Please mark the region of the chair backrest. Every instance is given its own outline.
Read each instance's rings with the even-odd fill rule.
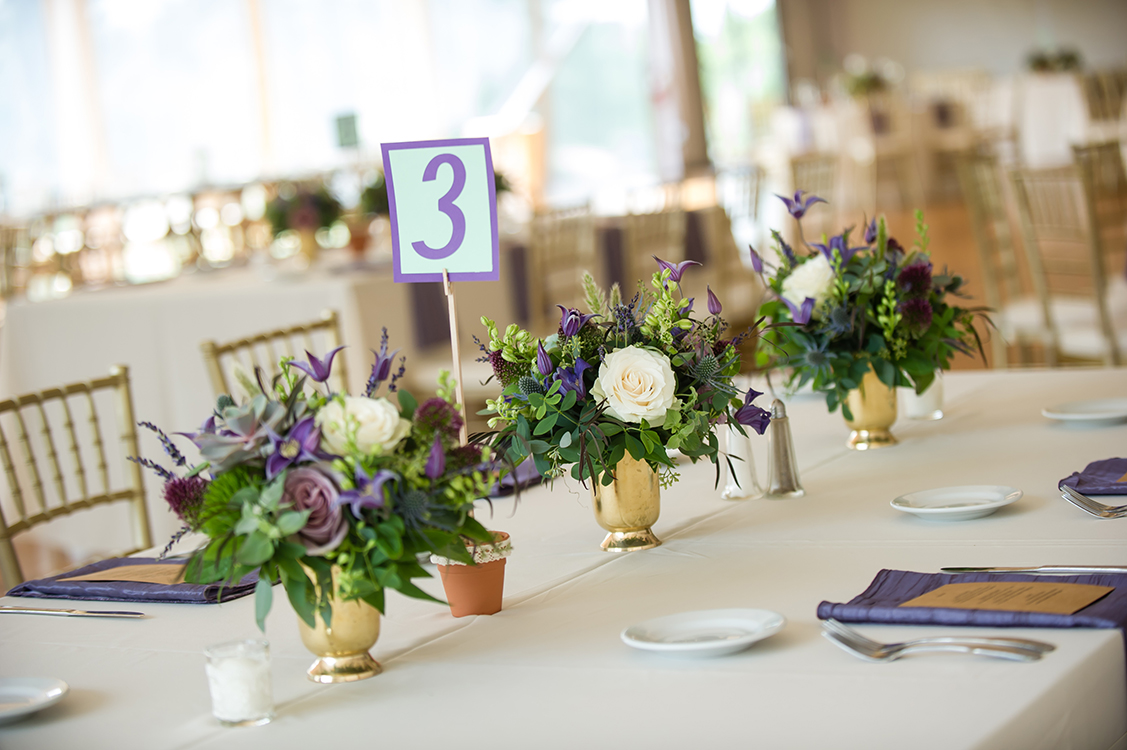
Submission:
[[[305,362],[303,349],[321,357],[342,343],[338,312],[326,309],[319,320],[265,332],[224,343],[207,340],[200,344],[215,395],[232,394],[236,372],[240,367],[247,376],[253,378],[255,369],[261,367],[267,378],[272,378],[279,373],[279,361],[284,355]],[[329,383],[336,391],[347,392],[349,381],[345,357],[338,355],[333,361],[333,371]]]
[[[1072,146],[1073,160],[1079,171],[1082,178],[1087,182],[1094,199],[1099,203],[1109,202],[1116,204],[1115,208],[1122,210],[1124,202],[1127,198],[1127,171],[1124,164],[1121,142],[1116,139],[1102,142]]]
[[[828,205],[815,204],[803,220],[803,226],[807,231],[807,237],[810,241],[833,229],[833,220],[836,209],[836,191],[839,156],[831,153],[811,153],[792,157],[789,161],[793,188],[822,198],[827,201]]]
[[[978,248],[984,276],[984,292],[988,306],[997,309],[1020,296],[1022,289],[1004,192],[1003,173],[997,158],[992,153],[968,152],[957,156],[957,167],[960,183],[970,214],[972,229]]]
[[[553,333],[554,325],[551,321],[558,318],[556,304],[585,310],[582,278],[584,270],[591,269],[594,261],[596,239],[594,222],[588,205],[537,214],[532,221],[528,270],[529,329],[538,336]]]
[[[1041,303],[1051,345],[1059,351],[1061,342],[1059,329],[1052,313],[1052,299],[1057,296],[1092,299],[1096,307],[1099,329],[1105,340],[1103,361],[1117,366],[1120,360],[1115,331],[1107,305],[1103,250],[1099,232],[1094,217],[1093,197],[1075,166],[1049,169],[1015,169],[1011,173],[1030,273]]]
[[[0,502],[0,574],[9,588],[24,580],[12,543],[13,537],[34,527],[73,512],[105,504],[123,502],[131,504],[134,546],[127,554],[152,546],[141,467],[126,458],[139,456],[128,368],[122,364],[113,368],[108,377],[61,386],[0,401],[0,459],[9,484],[8,510]],[[114,432],[120,439],[123,474],[118,479],[110,469],[111,453],[107,448],[105,419],[98,414],[102,393],[114,399],[118,421]],[[115,484],[125,485],[115,490]]]
[[[681,262],[685,255],[686,213],[682,210],[675,209],[650,213],[630,214],[625,217],[624,228],[624,269],[623,280],[625,287],[623,293],[630,297],[636,281],[641,281],[644,288],[648,288],[648,279],[657,268],[651,256],[655,256],[670,262]]]
[[[732,220],[746,219],[757,222],[759,216],[759,204],[766,175],[765,170],[756,164],[751,164],[732,169],[726,169],[717,175],[717,191],[719,200]]]

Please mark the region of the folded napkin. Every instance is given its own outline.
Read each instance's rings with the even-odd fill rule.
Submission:
[[[1089,463],[1082,472],[1076,472],[1061,481],[1058,486],[1067,485],[1081,494],[1108,495],[1127,495],[1127,458],[1112,458]]]
[[[506,497],[514,494],[518,486],[522,490],[536,485],[542,482],[543,478],[539,473],[531,457],[516,465],[515,469],[504,476],[490,494],[490,497]]]
[[[103,571],[117,567],[157,563],[156,558],[117,558],[97,562],[56,576],[23,582],[7,592],[7,596],[105,601],[211,604],[236,599],[253,593],[258,577],[256,572],[250,574],[234,585],[181,583],[168,585],[155,583],[120,581],[65,580],[72,577]]]

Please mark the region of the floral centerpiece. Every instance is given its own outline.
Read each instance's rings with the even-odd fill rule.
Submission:
[[[584,278],[586,313],[560,306],[561,318],[557,333],[540,339],[512,323],[502,332],[492,320],[483,317],[489,340],[481,346],[503,390],[499,398],[486,401],[490,427],[497,428],[492,444],[514,462],[531,458],[542,477],[559,477],[569,469],[573,479],[592,482],[597,514],[622,499],[622,482],[641,482],[656,504],[657,486],[669,486],[678,476],[668,449],[676,449],[693,461],[705,458],[718,463],[719,445],[714,428],[720,421],[763,434],[770,414],[751,403],[760,394],[752,389],[741,396],[732,379],[740,372],[739,342],[751,333],[729,338],[720,300],[708,289],[707,314],[696,317],[694,300],[681,295],[680,278],[695,261],[672,264],[655,258],[660,266],[648,287],[626,300],[616,284],[607,295],[587,273]],[[602,524],[612,533],[603,546],[609,549],[642,548],[659,544],[648,528],[656,518],[656,510],[648,524],[640,517]]]
[[[487,496],[499,475],[489,447],[458,443],[462,421],[447,374],[442,374],[437,396],[419,403],[396,383],[405,370],[391,371],[396,352],[388,353],[386,332],[363,396],[329,392],[327,382],[338,347],[322,359],[309,354],[307,364],[283,358],[282,371],[272,382],[240,378],[250,397],[240,403],[221,395],[214,412],[198,432],[187,434],[204,460],[193,468],[165,433],[155,430],[183,476],[144,460],[166,480],[164,496],[187,530],[204,534],[208,539],[185,566],[185,580],[196,582],[238,581],[257,569],[256,614],[260,629],[271,606],[274,583],[280,582],[305,628],[325,630],[343,623],[340,605],[352,602],[383,612],[385,588],[438,602],[411,581],[429,575],[418,563],[419,554],[432,553],[470,564],[465,541],[492,542],[492,535],[470,515],[474,498]],[[385,381],[388,395],[378,395]]]
[[[935,273],[928,252],[928,228],[917,210],[917,239],[909,251],[888,234],[884,219],[872,219],[856,241],[850,229],[821,243],[805,243],[808,252],[798,254],[777,232],[773,233],[778,262],[770,265],[752,249],[753,262],[776,298],[765,304],[762,312],[777,323],[767,334],[779,353],[772,364],[790,370],[788,385],[794,390],[809,383],[814,391],[824,394],[831,413],[840,405],[847,422],[861,417],[853,413],[862,384],[881,387],[911,386],[919,394],[930,386],[938,371],[948,369],[954,353],[973,354],[972,343],[982,353],[982,345],[973,323],[985,308],[966,308],[950,303],[949,296],[959,297],[963,279],[947,272]],[[782,198],[801,229],[801,218],[812,205],[823,200],[800,192],[792,198]]]
[[[301,255],[311,261],[317,253],[316,230],[330,227],[342,217],[342,208],[340,204],[322,184],[314,188],[303,186],[293,187],[288,185],[279,190],[279,195],[267,205],[265,214],[275,237],[286,231],[296,232],[301,242]]]

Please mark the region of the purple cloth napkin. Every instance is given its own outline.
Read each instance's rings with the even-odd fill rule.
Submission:
[[[1061,480],[1058,486],[1067,485],[1081,494],[1108,495],[1127,495],[1127,481],[1122,480],[1127,474],[1127,458],[1111,458],[1104,460],[1092,462],[1082,472],[1075,472],[1067,478]]]
[[[522,490],[541,483],[544,479],[539,473],[531,456],[515,466],[515,471],[505,475],[491,493],[489,497],[504,497],[514,494],[517,484]]]
[[[117,558],[97,562],[56,576],[23,582],[7,592],[7,596],[104,601],[210,604],[241,598],[254,592],[258,577],[256,571],[234,585],[181,583],[170,585],[140,582],[104,581],[81,581],[65,580],[65,577],[79,576],[122,566],[157,563],[156,558]]]

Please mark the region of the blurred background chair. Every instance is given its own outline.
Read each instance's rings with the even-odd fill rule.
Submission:
[[[335,310],[325,310],[319,320],[265,332],[225,343],[208,340],[200,344],[215,395],[234,394],[233,386],[237,385],[237,379],[245,375],[253,381],[256,369],[262,367],[267,382],[280,372],[279,361],[284,355],[306,363],[303,350],[321,358],[342,343],[338,315]],[[338,355],[333,361],[332,374],[329,381],[335,391],[347,392],[349,383],[346,358]]]
[[[139,455],[128,367],[121,365],[113,368],[108,377],[61,386],[0,401],[0,457],[10,493],[0,505],[0,570],[5,590],[25,580],[22,568],[12,539],[35,527],[75,512],[110,503],[126,503],[130,506],[133,546],[125,555],[153,546],[140,465],[125,459]],[[113,411],[117,418],[112,433],[99,411],[100,394],[107,394],[114,399]],[[115,457],[107,447],[106,434],[119,436],[122,452]],[[122,471],[110,470],[114,463]]]
[[[801,190],[825,199],[829,205],[817,204],[803,218],[803,225],[808,241],[815,241],[823,234],[836,232],[834,221],[837,214],[837,186],[839,157],[832,153],[811,153],[791,157],[789,164],[791,183],[795,191]]]
[[[636,282],[641,281],[648,287],[648,278],[658,269],[651,256],[675,263],[685,260],[686,214],[682,209],[676,208],[656,212],[626,215],[624,223],[623,294],[632,295]]]
[[[585,310],[582,277],[584,270],[590,269],[595,273],[594,267],[596,238],[595,227],[589,204],[535,214],[532,220],[530,238],[527,282],[529,319],[528,328],[533,334],[545,336],[555,332],[558,326],[559,313],[555,305]]]

